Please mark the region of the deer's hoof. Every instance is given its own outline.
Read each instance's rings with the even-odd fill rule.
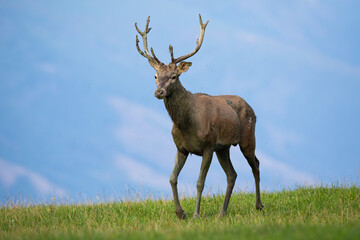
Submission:
[[[182,210],[176,211],[176,216],[177,214],[178,219],[182,220],[186,220],[187,218],[185,213],[184,210],[180,209]]]
[[[218,216],[218,219],[225,217],[226,213],[224,210],[221,210],[221,211]]]
[[[193,214],[193,219],[195,220],[200,218],[200,215],[196,213]]]
[[[259,210],[263,210],[264,209],[264,205],[261,203],[257,203],[256,205],[256,209]]]

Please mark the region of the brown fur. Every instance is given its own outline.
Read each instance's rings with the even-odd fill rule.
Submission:
[[[230,146],[239,144],[244,148],[248,146],[249,142],[253,142],[255,138],[252,139],[255,129],[255,115],[252,109],[241,97],[229,95],[217,96],[212,96],[205,94],[192,94],[183,87],[178,79],[171,95],[164,98],[165,106],[174,124],[172,132],[173,138],[176,145],[179,150],[199,155],[203,154],[204,149],[208,149],[221,150]],[[249,129],[249,118],[253,119]]]
[[[229,154],[229,150],[231,146],[239,145],[242,152],[251,167],[255,179],[256,195],[256,209],[263,209],[260,197],[260,181],[259,162],[255,155],[255,129],[256,117],[254,111],[247,102],[238,96],[230,95],[212,96],[200,93],[193,94],[185,89],[182,85],[179,79],[180,75],[188,70],[192,63],[183,61],[196,53],[200,48],[207,23],[203,24],[200,16],[201,35],[195,50],[190,54],[174,59],[172,46],[169,47],[172,60],[168,65],[162,63],[156,58],[152,48],[151,50],[153,57],[148,54],[147,43],[144,42],[145,52],[142,52],[138,46],[138,39],[137,42],[137,48],[140,54],[148,58],[150,65],[156,69],[156,75],[155,75],[157,87],[155,91],[155,96],[160,99],[163,99],[166,108],[173,122],[172,135],[178,151],[176,155],[174,169],[170,178],[170,182],[172,187],[175,206],[175,211],[179,219],[185,219],[186,215],[180,204],[177,189],[177,182],[178,176],[185,163],[189,152],[203,157],[197,185],[197,199],[195,211],[193,217],[195,218],[199,217],[201,197],[205,182],[206,175],[212,160],[213,153],[215,152],[221,165],[227,176],[227,188],[224,203],[221,211],[219,215],[221,217],[225,215],[237,175],[232,165]],[[144,32],[138,31],[146,42],[146,35],[149,31],[148,26],[149,18]]]

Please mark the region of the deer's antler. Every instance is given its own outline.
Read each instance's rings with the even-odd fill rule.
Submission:
[[[197,53],[200,48],[202,44],[205,32],[205,29],[209,21],[209,20],[204,24],[203,25],[202,19],[200,14],[199,13],[200,31],[200,38],[197,37],[196,42],[196,47],[194,51],[186,55],[179,57],[175,59],[174,60],[173,53],[173,48],[170,44],[169,49],[171,57],[171,61],[174,63],[178,63],[185,60],[190,57]]]
[[[149,62],[154,63],[157,65],[161,65],[161,61],[156,57],[154,53],[153,48],[150,49],[152,56],[150,54],[148,49],[147,40],[147,33],[149,33],[151,29],[152,28],[148,28],[148,27],[150,20],[150,15],[147,19],[147,21],[145,29],[142,33],[137,26],[137,23],[135,23],[135,27],[138,33],[142,36],[144,49],[144,52],[142,51],[141,50],[138,43],[139,43],[139,40],[137,34],[136,37],[136,46],[138,51],[142,56],[146,57],[149,61]]]

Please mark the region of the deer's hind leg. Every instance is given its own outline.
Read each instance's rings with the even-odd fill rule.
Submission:
[[[251,143],[244,147],[240,145],[240,148],[245,158],[247,159],[248,163],[252,169],[252,172],[255,180],[256,196],[256,209],[261,209],[264,207],[261,201],[260,192],[260,172],[259,167],[260,163],[255,154],[255,140]]]
[[[227,178],[227,187],[224,201],[222,209],[218,217],[222,217],[226,214],[229,202],[237,176],[237,174],[231,162],[229,154],[229,149],[231,148],[227,148],[225,149],[220,151],[216,151],[216,154],[220,164],[226,174]]]

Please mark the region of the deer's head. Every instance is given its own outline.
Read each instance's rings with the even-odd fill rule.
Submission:
[[[155,95],[158,99],[162,99],[171,95],[172,94],[173,86],[178,83],[180,74],[187,71],[192,64],[191,62],[185,62],[186,59],[194,55],[200,48],[202,44],[205,31],[205,29],[209,21],[208,20],[204,25],[200,14],[199,13],[200,29],[200,38],[196,38],[196,47],[194,51],[186,55],[179,57],[175,59],[173,55],[173,48],[170,44],[169,49],[171,57],[171,62],[167,65],[163,63],[156,57],[152,48],[150,49],[151,55],[148,50],[147,41],[147,34],[152,29],[148,27],[150,21],[150,17],[148,17],[145,29],[142,33],[135,22],[136,31],[142,36],[143,40],[144,52],[140,49],[138,36],[136,36],[136,46],[139,53],[143,56],[147,58],[150,64],[156,71],[155,77],[156,81],[157,87],[155,91]]]

